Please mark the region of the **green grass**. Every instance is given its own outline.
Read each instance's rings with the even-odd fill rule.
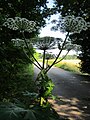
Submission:
[[[80,60],[64,60],[55,65],[55,67],[61,68],[65,70],[75,72],[80,73],[79,68],[79,64]],[[49,60],[49,65],[52,64],[53,60]]]
[[[9,79],[3,82],[2,82],[1,86],[2,85],[0,89],[1,93],[0,91],[0,100],[3,100],[4,98],[12,100],[13,98],[17,98],[21,99],[23,96],[22,97],[22,92],[28,91],[31,92],[36,92],[36,88],[33,78],[33,73],[34,75],[33,69],[34,69],[32,64],[23,65],[19,64],[18,67],[22,69],[17,70],[19,69],[16,70],[18,71],[16,75],[15,73],[15,77],[12,77],[12,79]]]
[[[54,65],[56,67],[61,68],[68,71],[79,73],[81,73],[79,69],[80,66],[79,65],[80,60],[76,59],[74,60],[63,60],[60,62]],[[53,63],[54,59],[50,59],[48,62],[49,66],[50,65]],[[39,62],[42,62],[42,59],[39,59]]]
[[[18,81],[18,85],[19,83],[20,85],[19,89],[18,87],[19,91],[29,91],[33,92],[35,88],[33,78],[34,73],[34,69],[32,64],[28,64],[30,65],[26,65],[24,69],[17,74]]]
[[[69,60],[71,61],[64,60],[66,61],[62,61],[62,62],[55,65],[55,66],[63,69],[66,70],[79,73],[80,72],[79,69],[79,64],[72,60],[73,61]]]
[[[33,73],[34,69],[32,64],[30,64],[26,66],[23,71],[23,75],[21,71],[21,73],[22,77],[24,75],[29,75],[31,80],[33,76]]]

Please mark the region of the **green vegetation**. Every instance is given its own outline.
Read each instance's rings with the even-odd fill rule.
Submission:
[[[63,59],[66,60],[77,60],[77,55],[68,55]]]
[[[61,68],[68,71],[80,73],[79,66],[79,64],[80,60],[65,60],[61,61],[61,62],[56,64],[55,66],[59,68]],[[54,60],[49,60],[49,66],[53,61]]]
[[[6,82],[4,79],[4,83],[2,80],[0,83],[1,87],[0,88],[0,100],[3,101],[3,99],[9,99],[11,101],[14,99],[12,98],[17,98],[17,96],[19,100],[21,96],[23,91],[28,91],[32,92],[35,91],[34,85],[35,87],[33,80],[32,81],[33,73],[33,66],[30,64],[26,65],[18,64],[19,71],[15,74],[16,75],[12,77],[12,80],[10,77],[9,81],[7,78]]]
[[[0,104],[0,120],[59,120],[59,117],[54,110],[53,108],[52,110],[50,106],[49,106],[46,108],[39,106],[32,106],[34,107],[30,106],[31,107],[27,108],[22,104],[19,103],[15,104],[7,102],[4,102]],[[61,120],[63,120],[62,118]]]
[[[55,21],[54,19],[53,23],[56,25],[52,27],[52,30],[64,32],[66,33],[66,36],[64,40],[60,38],[56,38],[48,36],[40,38],[38,35],[41,28],[45,26],[46,22],[45,20],[58,11],[56,10],[58,9],[48,8],[47,4],[48,0],[39,0],[41,1],[35,0],[21,0],[11,1],[3,0],[0,4],[0,59],[0,119],[3,120],[42,120],[59,120],[59,117],[52,107],[48,102],[48,98],[53,97],[52,92],[54,85],[52,81],[48,76],[47,73],[54,65],[58,63],[59,65],[60,60],[58,61],[59,56],[61,55],[62,51],[66,49],[67,51],[66,55],[61,58],[63,60],[71,49],[75,47],[75,46],[70,43],[72,39],[68,39],[72,32],[73,33],[80,33],[82,30],[86,30],[88,28],[88,24],[86,22],[82,17],[76,17],[71,14],[71,16],[66,16],[62,18]],[[49,58],[53,58],[55,56],[46,55],[47,50],[56,48],[55,47],[57,43],[57,47],[59,50],[59,52],[55,59],[50,66],[48,63]],[[34,48],[32,47],[36,47],[39,49],[43,50],[42,61],[42,65],[38,62],[39,54],[35,53],[35,57],[34,54]],[[33,80],[33,64],[37,67],[39,68],[40,72],[37,77],[36,80]],[[65,64],[67,65],[66,63],[62,64],[64,65],[58,66],[59,67],[63,66],[64,69],[70,68],[74,67],[72,66],[66,67]],[[47,65],[45,68],[45,63],[46,63],[45,59],[47,59]],[[36,41],[31,41],[34,40]]]
[[[21,64],[18,64],[18,67],[20,67],[19,71],[18,71],[16,76],[18,76],[13,80],[9,81],[9,83],[3,84],[3,87],[5,87],[5,89],[1,86],[0,90],[1,94],[0,93],[0,98],[2,98],[0,104],[0,120],[43,120],[59,120],[60,117],[59,116],[48,102],[47,105],[45,101],[43,98],[44,97],[48,97],[46,96],[51,95],[51,90],[52,92],[53,85],[50,79],[48,83],[48,79],[47,78],[47,82],[43,81],[44,82],[45,90],[47,91],[42,91],[43,96],[42,98],[41,96],[41,100],[39,99],[40,97],[38,93],[37,92],[37,87],[42,87],[38,85],[36,85],[35,81],[33,81],[33,65],[31,64],[21,66]],[[41,102],[39,105],[39,101]],[[8,90],[8,91],[5,90],[9,89]],[[37,82],[39,82],[38,80]]]
[[[63,69],[66,70],[74,72],[80,73],[79,67],[79,63],[78,65],[77,60],[63,60],[63,61],[55,65],[55,66]],[[78,62],[79,62],[79,61],[78,60]]]
[[[42,54],[37,52],[35,52],[34,55],[36,59],[40,59],[42,56]]]
[[[68,15],[73,15],[78,16],[83,18],[88,22],[90,22],[90,5],[89,7],[90,1],[88,0],[66,0],[68,1],[64,0],[60,1],[61,0],[54,0],[56,5],[55,7],[58,12],[63,16]],[[90,28],[89,28],[85,31],[80,32],[80,34],[71,34],[70,37],[72,40],[73,38],[72,43],[75,44],[76,44],[81,46],[81,52],[78,57],[79,57],[80,61],[81,59],[80,70],[81,72],[90,74]]]
[[[5,89],[2,88],[3,92],[1,90],[1,97],[2,95],[0,109],[3,109],[0,114],[0,118],[5,120],[8,119],[27,119],[25,120],[31,119],[40,120],[44,118],[48,120],[55,120],[59,119],[59,116],[56,114],[58,113],[53,112],[52,106],[50,104],[49,106],[48,99],[50,97],[52,97],[52,91],[54,86],[51,79],[49,79],[45,72],[46,72],[44,68],[45,63],[43,62],[43,66],[41,66],[33,54],[32,46],[28,39],[26,39],[25,34],[25,32],[31,32],[37,29],[34,29],[34,28],[36,24],[35,22],[27,20],[26,18],[14,17],[16,18],[8,18],[4,24],[5,26],[3,27],[7,27],[12,30],[17,30],[20,32],[21,36],[22,39],[13,39],[13,43],[16,48],[20,48],[22,52],[26,62],[23,61],[23,58],[22,60],[20,59],[19,63],[11,66],[13,66],[13,70],[15,67],[15,73],[12,74],[16,76],[14,78],[13,75],[11,80],[11,78],[6,81],[6,83],[1,83],[4,85]],[[36,80],[32,80],[32,68],[31,63],[35,65],[41,70]],[[44,116],[44,112],[41,117],[41,111],[45,111],[45,115]],[[48,110],[49,116],[46,118],[45,116],[47,116],[47,112]],[[36,109],[40,110],[40,113],[38,113]],[[44,61],[45,59],[45,55],[42,56],[44,56],[43,59]],[[8,104],[4,104],[4,102],[8,102]],[[29,66],[28,62],[29,63],[31,64]],[[37,114],[40,114],[39,117]],[[29,106],[33,106],[33,108],[31,107]],[[18,104],[19,106],[15,105]],[[35,107],[35,112],[34,110]],[[47,39],[46,37],[45,39]],[[54,39],[53,37],[52,39]],[[26,64],[24,63],[28,63]],[[8,85],[7,83],[8,81]],[[23,107],[22,105],[23,103]],[[35,113],[36,110],[36,114]],[[57,117],[55,117],[56,115]],[[49,40],[49,37],[48,38]]]

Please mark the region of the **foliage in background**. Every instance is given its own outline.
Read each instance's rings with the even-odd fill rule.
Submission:
[[[11,101],[14,99],[12,98],[17,98],[21,100],[23,98],[22,96],[22,92],[25,91],[33,92],[37,90],[35,90],[35,85],[32,78],[33,72],[33,66],[30,64],[22,65],[24,64],[15,64],[17,65],[16,68],[18,68],[17,71],[17,73],[15,73],[15,77],[13,74],[11,78],[7,78],[7,80],[3,80],[7,77],[8,77],[7,74],[2,76],[2,78],[0,84],[1,85],[0,90],[0,100],[2,101],[4,99],[9,99]]]
[[[9,98],[11,99],[13,95],[14,97],[17,91],[18,93],[18,89],[16,88],[18,88],[22,89],[22,86],[19,85],[24,84],[23,83],[23,79],[22,79],[18,76],[17,78],[17,74],[19,73],[23,75],[24,74],[22,74],[24,70],[27,66],[28,65],[28,61],[27,61],[25,56],[23,52],[19,52],[22,50],[19,48],[15,48],[11,43],[11,47],[10,45],[6,47],[2,45],[2,47],[0,51],[0,56],[1,54],[0,61],[0,87],[1,85],[0,90],[0,100],[4,98]],[[28,82],[30,81],[31,77],[29,77]],[[23,87],[23,90],[25,86],[26,88],[26,85],[24,85]],[[24,79],[25,81],[25,78]],[[21,81],[21,84],[20,83]]]
[[[21,33],[20,33],[17,31],[13,31],[1,25],[6,21],[7,18],[12,18],[17,17],[26,18],[29,20],[35,21],[35,22],[39,27],[45,26],[45,18],[46,18],[51,15],[51,13],[49,7],[48,9],[46,4],[47,0],[39,0],[41,1],[35,0],[10,0],[12,1],[6,0],[0,0],[0,87],[0,101],[4,101],[15,102],[15,99],[22,101],[24,104],[25,105],[26,105],[24,109],[22,108],[19,109],[14,105],[9,106],[5,104],[6,105],[2,108],[3,104],[2,106],[3,103],[0,104],[0,119],[4,120],[17,119],[28,119],[32,120],[37,119],[35,120],[45,119],[49,120],[49,116],[51,120],[51,115],[53,120],[54,116],[55,118],[55,114],[52,116],[51,106],[49,110],[47,108],[44,110],[41,108],[36,108],[34,113],[33,114],[34,110],[27,110],[27,105],[34,104],[35,100],[33,96],[32,95],[29,99],[27,96],[23,96],[23,93],[21,92],[26,92],[26,91],[30,92],[30,93],[35,91],[36,93],[36,87],[34,81],[32,81],[32,67],[30,60],[28,60],[25,54],[20,46],[16,47],[14,43],[10,40],[17,38],[21,38]],[[31,39],[29,38],[33,37],[39,33],[39,29],[35,30],[37,31],[27,34],[29,33],[25,32],[25,37]],[[28,55],[31,60],[32,58],[26,49],[25,47],[25,50]],[[33,55],[34,52],[31,46],[30,50]],[[49,113],[49,115],[47,118],[47,113]],[[11,106],[14,106],[13,109]],[[20,105],[20,101],[18,104]],[[28,67],[29,64],[29,69]],[[44,114],[45,111],[45,116]],[[33,115],[36,114],[35,116]],[[51,110],[51,114],[50,112]],[[42,113],[42,117],[41,115]]]
[[[73,60],[77,59],[77,55],[68,55],[63,59],[68,60]]]
[[[7,27],[12,30],[21,32],[22,38],[18,38],[14,39],[13,37],[12,41],[14,41],[14,45],[21,48],[23,53],[24,53],[28,61],[29,59],[30,63],[32,63],[39,68],[40,68],[41,71],[39,75],[38,76],[36,81],[33,81],[34,84],[35,82],[35,86],[32,87],[37,89],[37,93],[33,94],[35,93],[30,93],[31,91],[29,92],[28,84],[25,80],[23,81],[26,82],[27,87],[26,88],[25,90],[25,85],[23,90],[19,89],[18,90],[19,93],[22,93],[21,95],[19,94],[20,96],[19,98],[17,95],[17,97],[15,96],[17,98],[18,97],[18,100],[23,101],[26,106],[34,105],[35,107],[38,103],[39,106],[45,106],[48,111],[48,105],[47,98],[51,96],[52,94],[52,90],[54,85],[53,84],[51,80],[51,78],[50,80],[46,74],[44,74],[44,66],[43,68],[34,56],[31,50],[31,41],[30,43],[28,38],[27,40],[26,37],[25,33],[26,31],[30,33],[36,29],[37,29],[36,26],[35,22],[33,21],[30,21],[29,20],[25,18],[16,17],[13,19],[14,18],[9,18],[4,22],[3,26]],[[23,95],[28,96],[26,97],[30,97],[32,94],[32,97],[28,99],[28,98],[24,100],[24,99]],[[32,59],[31,59],[29,55],[33,56],[32,57]],[[34,96],[33,96],[34,94],[36,98],[34,100]],[[40,118],[41,118],[45,115],[43,114]],[[50,42],[50,45],[52,45],[52,42]],[[50,106],[49,112],[50,112],[51,108]],[[45,50],[47,49],[45,45]],[[14,91],[14,95],[15,93],[17,91]],[[30,101],[32,103],[29,103],[29,99]],[[25,77],[25,79],[27,79],[26,76]],[[50,117],[50,113],[49,116],[47,117]],[[18,80],[18,79],[19,78],[15,79]],[[23,85],[25,84],[23,82]],[[20,84],[19,84],[20,86],[22,85]],[[33,26],[32,23],[32,22],[33,22]],[[17,92],[16,95],[18,94]],[[5,110],[4,113],[5,115]],[[46,115],[46,110],[45,113]],[[35,59],[35,63],[34,61]],[[25,70],[24,73],[25,74]],[[17,87],[16,85],[15,87]],[[29,84],[30,86],[30,83]],[[13,96],[12,97],[13,99]],[[2,114],[1,115],[2,117]],[[23,86],[22,87],[23,88]]]
[[[33,21],[34,20],[39,27],[46,26],[45,25],[45,18],[46,18],[51,15],[50,9],[48,8],[47,7],[46,2],[47,4],[47,0],[37,1],[39,0],[32,1],[34,0],[0,0],[0,86],[3,86],[1,87],[0,88],[0,95],[2,95],[0,98],[6,97],[10,97],[11,99],[12,93],[13,92],[15,88],[15,93],[13,94],[16,94],[16,88],[20,88],[21,90],[23,86],[23,91],[25,86],[24,85],[22,86],[22,84],[25,80],[25,76],[23,79],[23,76],[21,75],[17,77],[17,73],[23,74],[23,68],[26,68],[28,64],[32,63],[26,58],[25,53],[22,52],[22,48],[18,47],[15,47],[11,40],[14,38],[18,37],[21,38],[21,34],[17,31],[13,31],[1,25],[5,22],[7,18],[21,17],[26,18]],[[25,32],[26,37],[29,38],[34,36],[38,34],[39,32],[39,28],[36,31],[28,34],[29,33]],[[27,81],[30,83],[31,79],[31,75],[29,76],[30,75],[26,76]],[[30,49],[33,55],[34,52],[32,48],[30,48]],[[8,91],[12,91],[11,94],[11,97],[10,95],[8,92]],[[28,52],[29,57],[32,59],[32,58]],[[19,85],[20,85],[20,81],[21,82],[21,88]],[[20,72],[21,70],[22,72],[22,73]],[[18,91],[18,89],[17,89],[17,93]],[[21,77],[22,76],[22,79]]]
[[[67,0],[69,1],[64,0],[58,1],[60,0],[54,0],[54,1],[56,5],[55,9],[63,16],[70,15],[80,16],[84,18],[87,22],[90,22],[90,1],[88,0],[79,0],[81,1],[75,0]],[[84,72],[89,73],[90,75],[90,34],[89,36],[90,32],[90,28],[85,31],[83,31],[79,34],[76,34],[73,36],[74,40],[73,38],[73,43],[75,43],[79,45],[81,45],[81,52],[83,52],[79,54],[79,58],[81,61],[81,71]]]
[[[35,52],[34,55],[36,59],[40,59],[42,56],[42,54],[37,52]]]

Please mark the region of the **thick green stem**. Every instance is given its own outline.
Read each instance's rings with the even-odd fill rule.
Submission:
[[[60,62],[66,57],[69,52],[69,51],[58,61],[56,61],[54,65]]]
[[[64,41],[62,47],[57,56],[53,63],[47,68],[46,67],[45,73],[47,73],[56,62],[58,59],[63,49],[65,44],[66,44],[66,41],[69,35],[69,32],[68,32]]]
[[[45,54],[46,50],[44,50],[43,53],[43,68],[42,66],[43,70],[45,66]]]
[[[47,58],[46,67],[48,67],[48,60]]]
[[[28,60],[33,64],[39,69],[41,70],[41,68],[36,64],[34,63],[36,62],[32,61],[26,53],[24,49],[23,50],[23,51]]]
[[[30,50],[27,42],[23,31],[22,33],[24,40],[26,46],[30,54],[37,64],[39,65],[40,69],[42,69],[42,67],[38,61],[36,59]]]

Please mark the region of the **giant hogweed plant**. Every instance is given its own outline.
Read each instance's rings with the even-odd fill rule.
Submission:
[[[59,30],[61,32],[66,33],[66,35],[65,40],[60,39],[62,38],[47,37],[37,38],[37,40],[36,40],[34,45],[37,46],[35,47],[41,50],[43,50],[43,60],[42,69],[38,76],[36,80],[37,81],[39,82],[40,80],[40,83],[44,83],[44,81],[46,81],[46,79],[48,79],[47,81],[49,81],[50,80],[47,75],[47,73],[51,68],[51,67],[64,59],[69,52],[70,50],[79,48],[81,46],[78,46],[74,44],[72,46],[71,41],[71,39],[69,37],[70,34],[76,33],[80,34],[79,33],[83,30],[89,29],[87,28],[90,27],[90,23],[88,23],[81,17],[76,17],[72,15],[73,16],[68,16],[61,18],[58,19],[60,20],[53,20],[52,23],[55,23],[55,27],[54,25],[51,29],[56,31]],[[56,46],[57,45],[58,50],[59,48],[59,52],[54,61],[50,66],[46,66],[45,68],[45,57],[47,56],[45,56],[48,50],[50,49],[54,49]],[[46,86],[42,86],[40,90],[42,91],[42,92],[41,96],[48,98],[49,94],[50,95],[49,93],[48,96],[45,96],[44,93],[47,88],[44,87]],[[68,51],[67,52],[62,58],[58,60],[58,58],[59,58],[61,54],[64,49]],[[51,93],[52,89],[51,88],[51,91],[48,92]],[[52,83],[52,87],[53,89],[53,85]],[[49,83],[47,82],[45,83]],[[46,84],[42,84],[44,85]]]
[[[24,104],[17,100],[17,99],[13,102],[15,103],[11,103],[9,100],[5,99],[0,104],[0,120],[43,120],[41,119],[46,120],[55,120],[59,119],[59,117],[49,104],[48,104],[47,108],[46,106],[43,106],[43,101],[46,101],[43,98],[39,97],[40,96],[36,93],[30,93],[27,91],[22,93],[24,94],[23,95],[27,97],[25,98],[29,97],[27,98],[33,97],[33,99],[37,101],[37,102],[27,103]],[[30,21],[25,18],[15,17],[15,19],[12,18],[8,18],[4,24],[3,24],[4,26],[10,28],[8,29],[17,30],[22,34],[22,39],[16,38],[18,39],[12,39],[12,40],[15,44],[16,46],[21,47],[22,47],[23,50],[27,58],[30,62],[31,64],[31,62],[41,70],[42,70],[42,67],[33,55],[30,49],[31,46],[32,48],[32,46],[29,41],[30,40],[27,40],[25,36],[25,32],[27,32],[31,33],[31,32],[36,30],[37,29],[36,24],[34,21]],[[28,53],[28,51],[31,55],[33,59],[31,59],[29,58]],[[48,90],[50,90],[47,85],[46,86]],[[38,100],[40,104],[38,107],[38,105]],[[36,63],[33,62],[33,60],[34,58],[34,60]],[[47,95],[48,95],[47,91],[46,94]],[[50,84],[49,81],[48,84]],[[44,86],[43,84],[42,86]],[[30,101],[31,102],[31,98]]]
[[[69,37],[69,35],[75,33],[79,33],[83,30],[89,29],[87,28],[90,27],[90,23],[87,23],[82,17],[66,16],[67,17],[59,18],[59,20],[53,20],[52,23],[55,23],[55,26],[52,27],[52,31],[53,30],[57,31],[58,30],[62,32],[66,33],[65,41],[60,38],[49,37],[35,38],[28,40],[30,39],[26,39],[25,32],[32,33],[32,32],[37,30],[37,25],[34,21],[30,21],[25,18],[16,17],[14,18],[9,18],[4,22],[3,26],[8,27],[8,28],[16,31],[17,29],[22,35],[22,39],[18,38],[14,39],[14,37],[12,40],[15,44],[17,46],[23,47],[22,48],[28,60],[34,64],[39,70],[40,68],[40,72],[37,77],[35,82],[36,82],[38,93],[38,98],[40,105],[43,105],[43,103],[47,103],[48,97],[52,96],[52,92],[54,85],[52,82],[52,80],[47,76],[47,72],[51,69],[51,67],[59,62],[64,59],[71,49],[75,48],[76,46],[71,44]],[[59,50],[59,52],[54,61],[50,66],[46,66],[45,68],[45,60],[46,52],[50,49],[54,49],[57,44],[57,46]],[[36,58],[35,58],[30,49],[32,46],[37,48],[43,50],[43,63],[41,67],[41,65]],[[66,55],[62,58],[58,60],[63,50],[63,49],[67,49],[67,51]],[[27,53],[27,50],[30,53],[33,59],[30,59]]]

